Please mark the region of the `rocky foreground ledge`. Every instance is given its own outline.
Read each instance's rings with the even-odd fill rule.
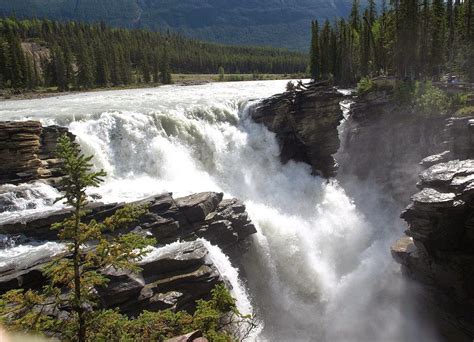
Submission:
[[[205,239],[225,250],[238,246],[248,237],[257,231],[249,219],[242,202],[235,199],[223,199],[223,193],[206,192],[175,199],[169,194],[158,195],[133,203],[137,205],[147,205],[148,213],[142,216],[138,222],[117,233],[133,231],[140,234],[154,235],[160,245],[181,241],[185,241],[156,249],[151,258],[147,257],[141,266],[143,270],[141,274],[135,275],[121,271],[110,271],[106,273],[111,281],[106,290],[100,293],[103,306],[107,308],[118,307],[124,313],[134,315],[144,310],[160,310],[169,308],[176,310],[193,310],[196,299],[207,299],[215,285],[225,281],[213,264],[205,244],[199,238]],[[45,264],[51,259],[52,254],[35,256],[0,268],[0,293],[17,288],[37,289],[43,287],[45,280],[42,273]],[[49,241],[58,239],[50,229],[50,225],[71,215],[70,209],[51,212],[38,214],[13,220],[0,225],[0,233],[12,236],[21,236],[20,242],[28,244],[29,239]],[[126,204],[111,204],[93,203],[85,220],[95,219],[100,220],[111,215]]]
[[[206,192],[191,195],[186,197],[174,199],[170,193],[150,197],[146,199],[130,203],[115,203],[107,204],[96,202],[89,205],[89,212],[84,219],[87,221],[92,219],[101,220],[111,215],[128,204],[137,205],[145,205],[149,212],[142,216],[137,223],[127,228],[126,232],[133,231],[153,235],[161,245],[177,241],[204,238],[224,249],[228,248],[256,232],[254,225],[250,222],[243,203],[236,199],[223,199],[223,193]],[[71,215],[71,209],[53,211],[24,216],[20,219],[16,218],[3,222],[0,226],[0,234],[21,235],[27,238],[38,240],[57,240],[57,232],[51,230],[50,228],[53,223],[61,221]]]
[[[160,194],[132,203],[90,203],[85,220],[102,220],[129,204],[146,206],[147,212],[135,223],[113,234],[132,232],[154,236],[158,242],[152,253],[141,262],[142,271],[138,274],[117,270],[102,271],[110,280],[108,287],[103,290],[98,289],[102,308],[118,308],[123,313],[134,316],[145,310],[155,311],[164,309],[194,311],[196,300],[210,298],[212,289],[219,283],[231,287],[214,264],[211,244],[219,246],[226,254],[237,257],[249,236],[257,232],[249,218],[244,204],[236,199],[223,199],[223,193],[205,192],[175,199],[171,193]],[[36,251],[3,262],[0,266],[0,294],[16,288],[39,289],[45,285],[46,280],[41,272],[54,255],[65,253],[57,239],[57,232],[51,230],[51,225],[71,215],[71,210],[66,208],[12,218],[0,224],[0,232],[4,244],[0,245],[1,249],[21,244]],[[55,126],[44,127],[37,121],[20,122],[0,122],[0,154],[2,161],[0,168],[0,184],[19,184],[43,180],[54,186],[61,177],[59,166],[62,161],[55,159],[56,141],[63,133],[75,138],[64,128]],[[0,203],[0,212],[10,211],[15,205],[4,198]]]

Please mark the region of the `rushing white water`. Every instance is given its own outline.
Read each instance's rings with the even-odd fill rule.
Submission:
[[[181,195],[199,191],[223,191],[226,196],[234,196],[244,200],[251,217],[257,226],[258,232],[242,266],[253,304],[265,326],[258,339],[276,341],[429,341],[434,338],[410,308],[413,291],[401,278],[390,257],[389,246],[404,228],[393,213],[382,211],[369,215],[359,208],[379,210],[376,193],[369,193],[370,201],[365,201],[363,195],[351,198],[337,181],[327,181],[311,176],[309,165],[291,162],[283,166],[278,159],[279,148],[273,134],[247,117],[248,108],[254,101],[283,91],[287,81],[268,81],[213,84],[187,87],[169,86],[153,89],[98,92],[38,100],[5,102],[0,104],[0,114],[3,120],[38,119],[44,123],[68,126],[77,137],[84,151],[95,156],[95,166],[107,170],[108,177],[104,185],[94,191],[102,196],[104,201],[131,200],[166,191]],[[221,272],[227,274],[236,283],[237,272],[229,264],[216,257]],[[242,288],[235,293],[241,304],[247,302],[246,291]],[[0,214],[5,216],[22,214],[21,204],[14,212]],[[360,185],[350,183],[351,194],[356,194]],[[56,194],[52,191],[44,196],[52,199]]]

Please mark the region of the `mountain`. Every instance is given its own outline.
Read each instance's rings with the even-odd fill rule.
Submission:
[[[76,20],[90,22],[103,21],[114,26],[177,31],[195,38],[229,44],[264,45],[300,50],[308,50],[310,38],[310,22],[314,19],[323,20],[327,18],[331,20],[338,16],[347,16],[353,0],[157,0],[0,0],[0,14],[5,16],[13,14],[20,18],[30,17],[47,18],[59,20]]]

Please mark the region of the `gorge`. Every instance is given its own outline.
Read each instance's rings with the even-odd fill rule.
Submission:
[[[399,217],[415,192],[421,160],[429,155],[451,150],[454,157],[465,159],[473,156],[450,147],[467,145],[448,137],[467,136],[468,122],[449,126],[462,130],[463,134],[439,133],[446,123],[444,117],[426,119],[408,112],[401,114],[386,90],[358,98],[349,111],[347,101],[342,110],[339,104],[347,92],[337,91],[325,84],[316,85],[291,96],[283,95],[260,101],[285,90],[286,81],[219,83],[188,87],[168,86],[151,89],[94,92],[37,100],[2,102],[0,106],[1,120],[35,120],[46,126],[56,125],[67,128],[76,138],[85,154],[94,154],[94,165],[107,171],[106,183],[91,194],[102,203],[132,202],[171,191],[179,209],[187,201],[178,199],[195,193],[209,192],[212,204],[201,216],[198,230],[227,219],[231,225],[219,225],[225,234],[213,240],[203,231],[201,236],[220,246],[213,246],[198,239],[194,250],[201,251],[192,267],[208,267],[205,277],[229,283],[243,311],[256,313],[261,323],[256,339],[275,341],[440,341],[455,337],[462,341],[471,336],[466,326],[458,331],[439,329],[422,286],[406,278],[391,256],[390,248],[403,234],[407,224]],[[59,192],[42,179],[25,184],[0,185],[0,232],[11,238],[19,218],[65,209],[53,201]],[[1,271],[19,267],[12,263],[12,257],[19,264],[58,253],[61,246],[40,236],[28,236],[6,245],[0,252]],[[250,229],[242,237],[243,249],[228,251],[227,237],[234,245],[241,236],[231,230],[237,227],[243,209],[257,230]],[[163,305],[182,303],[170,294],[163,293]],[[220,216],[226,205],[233,207],[235,220]],[[166,248],[177,253],[188,248],[175,242]],[[402,256],[402,263],[411,264],[410,258],[403,249],[393,252]],[[160,235],[159,243],[174,242]],[[232,202],[231,198],[238,198],[242,203]]]

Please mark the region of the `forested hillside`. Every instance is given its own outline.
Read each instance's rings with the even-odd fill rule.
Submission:
[[[474,82],[474,0],[399,0],[390,2],[390,7],[385,6],[377,13],[375,1],[371,0],[367,8],[360,7],[358,1],[354,1],[349,19],[340,18],[334,25],[327,21],[323,23],[313,22],[312,28],[311,57],[311,73],[315,79],[332,77],[340,84],[351,84],[365,76],[394,75],[407,80],[439,80],[445,73],[450,73],[452,78],[456,76]]]
[[[0,88],[33,89],[39,86],[56,86],[61,90],[66,90],[71,87],[89,89],[97,86],[120,85],[128,85],[133,83],[170,82],[170,73],[217,73],[221,67],[228,73],[288,73],[305,72],[307,65],[307,55],[273,48],[234,47],[201,42],[185,38],[178,34],[164,34],[142,30],[114,29],[101,24],[62,23],[44,20],[24,20],[5,19],[0,21]]]
[[[170,30],[174,32],[180,32],[195,38],[229,44],[283,47],[308,51],[309,34],[308,25],[313,19],[331,19],[349,14],[351,0],[183,0],[179,1],[159,0],[0,0],[0,14],[7,15],[15,14],[18,18],[48,18],[58,20],[77,20],[87,22],[103,21],[114,26],[133,28],[146,28],[154,30]]]

